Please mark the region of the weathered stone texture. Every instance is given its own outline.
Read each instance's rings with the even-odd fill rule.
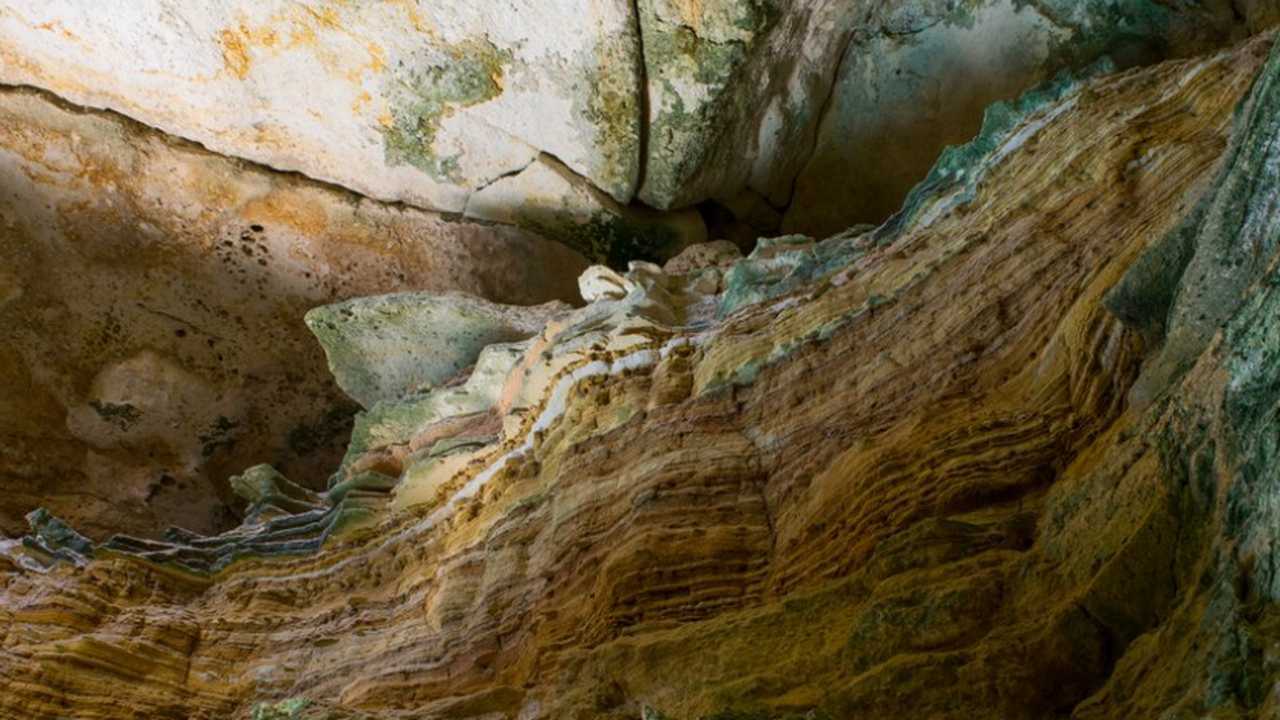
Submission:
[[[1216,49],[1280,20],[1280,12],[1267,0],[1174,3],[1151,0],[951,0],[781,2],[777,0],[510,0],[506,2],[222,0],[197,6],[177,0],[149,0],[105,5],[84,0],[0,1],[0,82],[41,87],[81,105],[110,108],[219,152],[334,183],[374,198],[511,223],[569,242],[593,257],[620,267],[635,256],[656,261],[705,238],[696,212],[668,222],[630,204],[676,211],[711,201],[734,218],[733,227],[745,240],[780,229],[820,236],[888,217],[945,146],[964,141],[978,129],[984,108],[1068,69],[1077,71],[1106,56],[1125,67]]]
[[[348,454],[323,498],[302,493],[277,473],[256,467],[235,483],[254,506],[245,526],[213,538],[173,531],[162,543],[120,538],[96,546],[46,514],[33,516],[34,534],[0,546],[0,712],[16,717],[570,718],[992,718],[1265,717],[1275,712],[1276,495],[1277,381],[1274,133],[1280,53],[1269,36],[1220,54],[1055,86],[996,111],[974,143],[947,156],[895,221],[826,238],[784,237],[733,263],[725,246],[692,250],[668,268],[637,262],[626,273],[595,267],[582,277],[588,307],[555,311],[538,334],[484,349],[469,376],[379,402],[360,416]],[[1142,406],[1128,402],[1135,384],[1212,305],[1223,327],[1189,345],[1191,358]],[[1172,238],[1191,237],[1186,267],[1238,271],[1225,294],[1203,293],[1197,272],[1149,272],[1145,263]],[[1160,335],[1140,311],[1173,307]],[[1176,291],[1144,286],[1152,276]]]
[[[98,538],[123,529],[153,533],[175,521],[206,532],[235,523],[225,479],[248,465],[269,460],[310,485],[321,486],[340,450],[353,406],[330,380],[321,351],[300,322],[307,309],[337,300],[391,290],[464,291],[506,302],[526,304],[576,296],[574,278],[586,264],[575,252],[521,230],[452,220],[427,212],[385,205],[336,189],[210,154],[117,117],[67,108],[37,92],[0,92],[0,388],[0,527],[11,534],[23,531],[22,515],[42,504]]]

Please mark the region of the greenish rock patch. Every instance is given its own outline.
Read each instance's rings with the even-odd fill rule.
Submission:
[[[24,547],[50,562],[61,560],[87,559],[93,557],[95,546],[92,541],[77,532],[42,507],[28,514],[26,518],[31,529],[31,534],[23,538]]]
[[[1052,80],[1032,88],[1014,100],[997,102],[985,111],[981,129],[972,141],[945,149],[926,177],[909,192],[901,209],[876,231],[879,242],[886,243],[920,222],[952,210],[972,200],[982,179],[988,171],[1039,130],[1030,120],[1056,106],[1060,107],[1070,94],[1077,90],[1083,80],[1113,72],[1115,68],[1109,60],[1104,59],[1078,74],[1063,70]]]
[[[1237,114],[1238,129],[1226,164],[1200,201],[1200,206],[1182,226],[1141,257],[1109,299],[1109,305],[1123,321],[1149,333],[1157,329],[1165,342],[1148,362],[1133,391],[1134,401],[1148,403],[1180,378],[1199,358],[1215,333],[1242,304],[1246,289],[1258,281],[1268,267],[1280,235],[1280,151],[1276,139],[1280,135],[1280,53],[1276,49]]]
[[[456,387],[379,402],[368,411],[357,414],[350,443],[338,477],[342,477],[352,462],[374,448],[405,442],[432,424],[448,417],[472,416],[485,411],[495,402],[503,380],[525,352],[528,343],[495,343],[483,349],[466,382]]]
[[[292,698],[275,703],[260,703],[255,706],[251,713],[252,720],[295,720],[300,717],[300,713],[308,707],[309,701],[303,698]]]
[[[120,404],[93,400],[89,404],[102,420],[116,425],[120,430],[125,431],[138,423],[141,418],[141,413],[134,405],[126,403]]]
[[[645,175],[639,198],[654,207],[668,208],[684,200],[685,183],[703,164],[714,144],[714,129],[734,123],[738,109],[722,97],[733,84],[740,81],[739,71],[749,58],[752,48],[782,17],[782,8],[770,0],[755,0],[748,2],[698,4],[684,16],[669,17],[659,2],[642,0],[638,5],[646,77],[650,88],[648,143]]]
[[[302,487],[291,481],[271,466],[263,464],[249,468],[242,474],[231,478],[229,482],[236,495],[249,503],[250,508],[246,518],[248,522],[256,522],[272,511],[278,511],[288,514],[295,514],[320,509],[320,498],[313,492]]]
[[[535,307],[504,306],[461,294],[401,293],[354,300],[314,309],[306,315],[306,323],[326,351],[329,365],[342,390],[369,409],[380,402],[394,400],[444,382],[474,363],[487,345],[525,339],[539,332],[554,314],[568,308],[559,301]]]
[[[620,203],[629,203],[638,187],[641,163],[639,141],[644,121],[640,114],[642,106],[637,90],[644,92],[638,80],[642,72],[642,60],[632,46],[638,39],[630,34],[601,38],[597,51],[600,55],[599,71],[587,74],[575,98],[575,112],[587,120],[595,130],[596,166],[591,174],[599,188]],[[635,58],[627,63],[623,58]]]
[[[440,155],[436,149],[437,132],[443,119],[448,117],[458,108],[475,105],[500,95],[505,69],[513,60],[512,52],[497,47],[486,38],[467,40],[452,46],[434,47],[424,50],[424,56],[396,75],[387,88],[387,97],[394,99],[390,126],[381,129],[387,165],[411,165],[442,181],[461,182],[457,155]]]

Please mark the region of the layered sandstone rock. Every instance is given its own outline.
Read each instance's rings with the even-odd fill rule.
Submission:
[[[576,298],[575,277],[586,265],[580,254],[516,228],[477,224],[368,200],[337,189],[220,157],[113,116],[79,111],[34,91],[0,91],[0,388],[0,526],[7,535],[24,531],[22,515],[42,505],[102,540],[113,532],[156,533],[174,522],[205,533],[235,525],[226,478],[251,464],[270,462],[318,488],[341,453],[354,407],[333,384],[322,353],[300,321],[308,309],[347,298],[392,290],[463,291],[505,302],[525,304]]]
[[[17,718],[850,718],[1249,717],[1275,714],[1275,445],[1279,433],[1276,132],[1280,117],[1280,53],[1269,36],[1225,53],[1085,80],[1066,78],[993,110],[973,142],[948,153],[891,222],[826,238],[780,237],[738,261],[725,246],[691,250],[666,268],[635,262],[625,274],[597,267],[581,276],[586,308],[553,310],[539,333],[476,349],[461,343],[443,366],[474,368],[421,390],[390,382],[358,421],[348,453],[321,496],[269,468],[256,466],[233,483],[252,508],[244,526],[211,538],[174,530],[161,542],[121,537],[96,545],[47,513],[33,514],[31,536],[4,543],[0,563],[0,713]],[[419,369],[442,367],[436,344]],[[416,364],[410,347],[389,377]]]

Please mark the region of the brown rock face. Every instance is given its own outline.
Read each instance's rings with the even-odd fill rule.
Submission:
[[[1280,52],[1268,36],[1221,54],[1045,89],[1009,108],[1010,120],[948,156],[890,224],[817,242],[798,236],[770,241],[734,265],[718,250],[692,251],[666,271],[640,263],[624,274],[594,268],[581,281],[591,305],[555,316],[534,339],[486,348],[467,377],[375,406],[356,421],[351,448],[321,499],[259,467],[236,486],[255,504],[247,524],[217,538],[172,532],[165,543],[120,539],[98,547],[44,517],[30,538],[0,545],[0,718],[1021,718],[1250,717],[1274,714],[1276,566],[1272,547],[1278,400],[1275,132],[1280,122]],[[125,388],[174,373],[159,355],[134,359],[100,385]],[[1130,406],[1130,390],[1168,353],[1179,353],[1181,374],[1161,375],[1164,390]],[[1233,278],[1232,293],[1195,293],[1206,278]],[[1220,333],[1192,334],[1201,310],[1222,320]],[[1200,338],[1158,350],[1163,338]]]
[[[9,535],[23,531],[22,515],[41,505],[101,538],[117,531],[152,534],[173,523],[206,533],[232,526],[226,477],[254,463],[271,462],[318,488],[340,455],[354,407],[332,383],[320,350],[300,320],[308,308],[350,297],[398,289],[461,290],[506,302],[523,304],[576,296],[572,280],[586,264],[576,253],[523,231],[450,220],[431,213],[379,204],[318,184],[245,165],[166,138],[118,117],[76,111],[30,91],[0,92],[0,387],[0,527]]]

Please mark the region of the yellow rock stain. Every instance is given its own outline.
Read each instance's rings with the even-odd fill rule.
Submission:
[[[251,58],[250,50],[264,50],[275,56],[290,50],[307,49],[333,74],[358,85],[367,73],[379,73],[386,68],[386,50],[378,44],[353,32],[343,22],[342,9],[333,7],[291,7],[269,17],[264,23],[252,24],[242,15],[237,24],[221,31],[218,37],[226,68],[243,80],[249,71]],[[366,57],[357,60],[343,50],[342,43],[333,41],[341,35],[358,44]]]
[[[36,26],[38,29],[50,32],[56,32],[68,39],[75,41],[80,41],[79,37],[70,31],[60,22],[45,22]]]
[[[218,41],[221,47],[224,64],[227,70],[243,81],[246,77],[250,68],[249,46],[250,42],[248,31],[243,24],[235,28],[225,28],[219,32]]]

